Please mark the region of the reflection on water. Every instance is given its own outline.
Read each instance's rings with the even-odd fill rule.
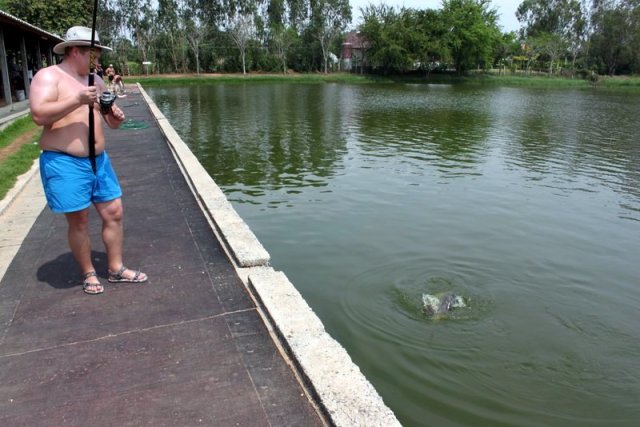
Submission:
[[[444,108],[425,108],[421,111],[409,114],[403,109],[389,109],[383,99],[362,99],[365,108],[359,111],[357,124],[360,131],[359,138],[362,142],[361,150],[363,154],[373,157],[390,157],[400,153],[404,163],[428,162],[434,166],[443,174],[473,174],[474,164],[482,160],[485,151],[483,147],[488,128],[487,117],[482,113]]]
[[[324,322],[328,330],[347,350],[405,425],[472,426],[636,425],[640,415],[640,358],[639,312],[640,192],[639,96],[591,91],[558,91],[437,85],[339,85],[223,84],[214,86],[149,90],[150,94],[272,255],[273,266],[284,271]],[[438,323],[425,318],[420,307],[422,293],[452,292],[469,298],[469,310]]]
[[[261,203],[252,196],[264,196],[267,191],[284,189],[296,193],[304,186],[327,186],[327,180],[345,168],[344,158],[349,156],[348,143],[356,144],[362,162],[377,167],[377,158],[393,158],[399,171],[412,165],[411,173],[438,172],[445,177],[483,173],[479,165],[499,153],[505,169],[522,173],[525,178],[562,191],[595,191],[593,185],[604,186],[623,195],[626,199],[620,205],[629,219],[637,219],[640,175],[637,138],[638,122],[635,118],[640,102],[633,96],[575,92],[524,91],[518,89],[470,90],[448,85],[445,90],[433,86],[409,85],[377,88],[334,85],[318,86],[273,85],[222,85],[151,90],[160,105],[219,184],[230,193],[238,191],[249,197],[233,196],[236,202]]]
[[[263,196],[267,191],[279,191],[299,193],[304,186],[327,186],[327,178],[335,174],[340,167],[339,163],[346,150],[346,135],[341,131],[342,119],[340,111],[333,106],[331,90],[318,94],[313,87],[292,91],[282,90],[269,86],[253,86],[249,85],[231,86],[218,85],[204,88],[199,87],[171,90],[172,97],[170,103],[162,95],[163,91],[154,94],[178,131],[185,136],[192,150],[215,178],[217,183],[230,194],[240,192],[243,196],[230,196],[232,201],[256,203],[255,197]]]

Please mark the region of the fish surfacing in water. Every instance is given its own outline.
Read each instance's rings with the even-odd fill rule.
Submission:
[[[467,306],[463,297],[448,292],[440,295],[422,294],[423,307],[425,314],[432,317],[436,316],[445,315],[453,308],[459,308]]]

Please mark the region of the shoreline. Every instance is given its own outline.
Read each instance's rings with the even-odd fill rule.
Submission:
[[[599,76],[597,83],[578,77],[564,77],[540,75],[499,75],[495,73],[477,72],[462,76],[446,73],[434,73],[427,76],[418,73],[412,74],[383,76],[379,75],[337,72],[328,74],[316,73],[289,73],[285,75],[281,73],[249,73],[245,75],[234,73],[200,73],[133,75],[123,77],[130,83],[137,83],[154,86],[191,85],[225,83],[264,82],[326,83],[375,84],[409,83],[414,84],[472,84],[492,86],[570,89],[581,89],[628,90],[640,92],[640,76]]]

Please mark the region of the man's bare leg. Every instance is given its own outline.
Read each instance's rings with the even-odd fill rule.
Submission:
[[[106,248],[108,261],[108,268],[110,272],[118,272],[123,266],[123,244],[124,236],[122,220],[123,212],[123,208],[121,198],[107,202],[94,204],[102,219],[103,224],[102,229],[102,238]],[[127,269],[121,273],[124,278],[131,279],[135,276],[135,271]],[[143,279],[147,276],[141,273],[140,278]]]
[[[89,208],[83,210],[64,214],[68,223],[68,240],[69,246],[76,261],[79,265],[86,283],[85,289],[90,292],[102,292],[103,288],[96,276],[86,277],[87,273],[95,272],[91,257],[91,246],[88,231]]]

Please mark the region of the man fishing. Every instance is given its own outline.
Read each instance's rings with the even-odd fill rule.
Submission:
[[[101,51],[112,50],[100,44],[97,34],[89,28],[76,26],[68,29],[64,41],[54,47],[54,53],[65,55],[60,64],[47,67],[36,74],[31,85],[30,100],[32,117],[36,124],[44,126],[39,145],[43,151],[40,157],[40,171],[47,202],[53,212],[64,213],[68,223],[68,242],[75,259],[79,264],[83,277],[83,291],[89,294],[100,294],[105,290],[98,278],[92,262],[88,225],[90,206],[94,205],[102,221],[102,239],[106,248],[108,264],[108,282],[144,283],[148,279],[144,273],[126,268],[123,263],[122,192],[106,151],[102,119],[111,128],[117,128],[124,122],[125,114],[116,104],[100,109],[99,94],[107,90],[103,80],[90,74],[91,62],[99,59]],[[90,83],[95,77],[95,84]]]

